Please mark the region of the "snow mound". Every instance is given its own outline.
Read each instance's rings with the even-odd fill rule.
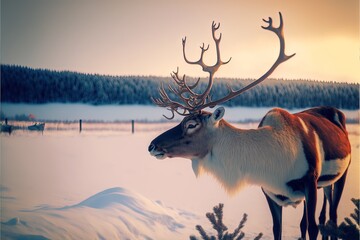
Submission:
[[[143,197],[142,196],[124,188],[117,187],[108,189],[96,194],[81,202],[71,207],[89,207],[98,209],[102,209],[111,207],[115,204],[120,204],[134,210],[140,210],[148,205],[155,204],[151,201]]]
[[[171,210],[162,205],[161,205],[156,202],[151,201],[147,199],[142,196],[131,191],[123,188],[118,187],[105,190],[99,193],[94,195],[83,201],[78,204],[69,208],[84,207],[88,207],[98,209],[109,209],[113,208],[122,209],[125,213],[125,211],[134,213],[133,216],[140,215],[144,217],[143,222],[148,226],[153,226],[157,223],[162,225],[166,227],[171,231],[175,231],[180,228],[184,228],[184,225],[176,222],[174,218],[167,213]],[[125,222],[124,218],[121,220]]]
[[[2,235],[6,238],[10,239],[26,235],[39,237],[39,239],[183,239],[190,235],[194,232],[194,227],[199,219],[195,214],[180,210],[170,208],[160,201],[155,202],[146,198],[141,195],[126,189],[117,187],[108,189],[91,196],[83,201],[75,205],[58,208],[50,207],[49,206],[20,212],[21,216],[12,218],[7,221],[2,223]]]

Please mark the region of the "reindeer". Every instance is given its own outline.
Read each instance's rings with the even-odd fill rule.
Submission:
[[[216,33],[221,24],[212,23],[212,36],[216,46],[217,62],[212,66],[206,65],[203,60],[204,53],[208,50],[209,46],[202,45],[199,61],[189,61],[185,53],[186,37],[182,40],[184,60],[189,64],[200,65],[209,75],[207,88],[200,94],[196,91],[200,78],[193,84],[189,84],[185,76],[180,77],[178,69],[171,74],[176,86],[169,85],[168,89],[176,96],[176,100],[172,100],[163,85],[159,88],[160,98],[153,98],[154,103],[161,107],[166,107],[173,114],[167,119],[172,119],[176,113],[184,117],[180,124],[155,138],[151,143],[148,149],[151,155],[159,159],[178,157],[192,159],[192,168],[196,176],[206,172],[214,176],[228,192],[234,193],[247,183],[259,185],[264,193],[272,215],[274,239],[281,239],[282,225],[282,206],[297,206],[304,201],[304,213],[300,224],[301,236],[305,240],[307,230],[310,240],[317,239],[318,230],[315,218],[317,195],[317,188],[324,188],[324,202],[319,219],[321,224],[325,223],[326,203],[326,198],[330,205],[330,220],[337,223],[337,209],[345,182],[347,170],[350,163],[351,150],[345,125],[345,115],[340,111],[331,107],[317,107],[293,114],[279,108],[272,109],[262,119],[257,129],[240,129],[236,128],[223,119],[225,111],[224,107],[219,107],[212,113],[203,110],[208,107],[212,108],[229,100],[248,90],[268,78],[279,65],[295,55],[286,56],[282,16],[279,12],[280,22],[279,28],[274,27],[271,18],[264,20],[268,25],[264,29],[275,33],[280,42],[280,50],[277,60],[263,76],[243,88],[236,90],[229,87],[229,93],[224,97],[214,101],[209,97],[214,81],[214,75],[221,65],[227,64],[231,59],[225,62],[221,61],[219,44],[221,39],[221,34],[217,38]]]

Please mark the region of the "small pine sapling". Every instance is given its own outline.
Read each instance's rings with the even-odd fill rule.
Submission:
[[[246,220],[247,222],[247,214],[244,214],[242,219],[239,224],[237,228],[231,233],[227,232],[228,228],[224,225],[223,220],[223,208],[224,206],[221,202],[219,205],[214,207],[213,209],[213,213],[207,213],[206,216],[211,223],[213,228],[217,231],[217,236],[209,236],[205,231],[202,226],[198,225],[197,224],[196,229],[199,233],[203,240],[240,240],[244,238],[245,234],[245,233],[240,230],[244,227]],[[254,239],[254,240],[258,240],[262,237],[262,233],[259,233]],[[198,240],[198,238],[194,236],[190,236],[190,240]]]
[[[332,221],[328,221],[325,225],[319,225],[319,227],[320,231],[323,236],[327,236],[336,237],[341,239],[348,240],[360,239],[359,211],[360,203],[360,199],[356,199],[352,198],[351,201],[354,203],[355,207],[354,213],[350,214],[351,218],[355,220],[355,224],[350,218],[346,217],[344,220],[339,226],[336,226]]]

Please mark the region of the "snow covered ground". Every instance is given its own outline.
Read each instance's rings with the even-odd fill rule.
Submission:
[[[129,190],[118,187],[105,190],[90,197],[83,201],[73,205],[60,207],[55,207],[47,205],[39,206],[33,209],[27,209],[19,210],[22,212],[21,217],[17,216],[2,223],[2,236],[5,239],[10,238],[53,239],[181,239],[183,231],[190,231],[188,229],[197,217],[192,213],[163,206],[161,202],[155,202]]]
[[[266,202],[259,187],[249,186],[234,196],[228,196],[219,184],[210,176],[202,176],[197,179],[192,172],[190,160],[180,159],[168,159],[160,161],[150,156],[146,150],[150,141],[164,130],[176,124],[172,122],[163,124],[157,123],[137,124],[136,134],[131,134],[126,124],[115,124],[118,130],[111,133],[102,131],[85,131],[80,134],[76,131],[67,131],[45,130],[43,134],[19,131],[11,135],[1,133],[1,239],[18,239],[25,236],[37,239],[188,239],[189,235],[198,235],[194,226],[200,224],[206,229],[212,229],[205,216],[218,203],[224,203],[224,221],[231,230],[236,227],[244,212],[250,216],[244,230],[250,238],[260,232],[264,233],[263,239],[272,239],[272,221]],[[348,129],[352,146],[352,163],[339,210],[339,221],[354,211],[350,198],[360,196],[359,182],[360,170],[359,159],[360,137],[360,126],[356,124],[349,124]],[[302,205],[295,209],[289,207],[284,209],[284,239],[293,239],[299,236],[299,224],[302,213]],[[127,109],[138,119],[143,119],[141,107]],[[160,118],[161,114],[153,109],[148,114]],[[237,124],[244,128],[254,128],[256,124]],[[319,190],[318,210],[322,200],[322,191]],[[31,109],[31,114],[47,119]],[[226,120],[231,110],[227,107]],[[9,114],[6,109],[2,108],[5,114]],[[103,111],[98,107],[98,113]],[[16,112],[21,115],[26,112]]]

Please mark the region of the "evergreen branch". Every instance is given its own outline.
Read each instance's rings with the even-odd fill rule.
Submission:
[[[241,235],[236,239],[242,239],[245,234],[242,231],[241,233],[241,229],[244,227],[246,220],[247,222],[247,214],[244,214],[243,217],[238,226],[231,235],[230,233],[229,236],[233,239],[239,234]]]
[[[257,237],[254,238],[254,240],[260,240],[263,235],[262,233],[259,233]]]
[[[240,240],[244,238],[245,234],[246,233],[241,232],[240,234],[236,239],[236,240]]]
[[[346,217],[342,223],[338,226],[333,222],[332,221],[328,221],[325,225],[319,225],[319,227],[320,231],[323,236],[328,236],[335,237],[346,240],[359,239],[360,237],[359,216],[359,211],[360,199],[351,199],[355,206],[356,207],[354,211],[355,213],[350,214],[351,218],[355,219],[355,224],[350,218]]]
[[[197,225],[196,228],[200,234],[203,239],[204,240],[210,240],[210,238],[206,233],[204,229],[201,227],[203,226]]]

